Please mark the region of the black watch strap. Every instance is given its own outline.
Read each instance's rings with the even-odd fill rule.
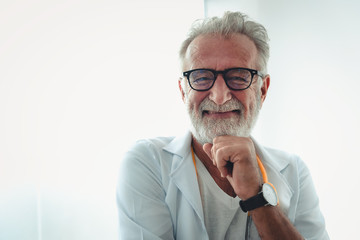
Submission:
[[[265,199],[263,195],[263,192],[261,192],[256,195],[244,201],[242,199],[239,203],[241,208],[243,212],[247,212],[263,206],[267,205],[268,203]]]

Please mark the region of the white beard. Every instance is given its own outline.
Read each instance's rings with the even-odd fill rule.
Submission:
[[[195,112],[194,107],[190,105],[187,100],[187,96],[185,96],[186,100],[186,107],[189,114],[191,124],[190,129],[195,139],[201,144],[212,143],[214,138],[218,136],[222,136],[226,135],[244,137],[249,137],[252,130],[255,125],[261,106],[260,94],[257,94],[256,102],[250,106],[247,118],[245,116],[245,109],[241,102],[235,98],[230,99],[229,101],[222,105],[217,105],[207,97],[201,103],[199,107],[199,112]],[[223,112],[235,110],[236,109],[238,115],[230,118],[218,119],[210,118],[203,114],[204,111],[208,111]]]

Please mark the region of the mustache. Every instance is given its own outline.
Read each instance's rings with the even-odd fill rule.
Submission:
[[[228,101],[225,103],[221,105],[217,105],[216,103],[212,101],[211,101],[208,97],[204,99],[199,106],[199,109],[200,113],[212,111],[213,112],[221,112],[238,111],[242,112],[244,108],[244,107],[240,101],[234,98],[232,98]]]

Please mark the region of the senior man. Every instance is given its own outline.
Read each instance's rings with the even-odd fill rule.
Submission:
[[[118,201],[120,238],[127,239],[270,239],[328,239],[323,216],[319,209],[318,199],[308,170],[299,157],[277,150],[266,148],[257,143],[250,135],[268,91],[270,80],[266,67],[269,56],[268,38],[265,28],[261,25],[250,20],[243,14],[236,12],[226,12],[222,18],[213,18],[195,22],[187,39],[183,42],[180,52],[183,74],[178,83],[181,95],[191,120],[190,131],[182,137],[163,137],[138,141],[126,154],[121,163],[117,193]]]

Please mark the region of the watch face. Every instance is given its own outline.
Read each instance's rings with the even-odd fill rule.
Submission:
[[[268,184],[269,183],[264,183],[262,189],[263,195],[265,199],[270,205],[275,206],[277,205],[278,201],[276,192],[272,185]]]

